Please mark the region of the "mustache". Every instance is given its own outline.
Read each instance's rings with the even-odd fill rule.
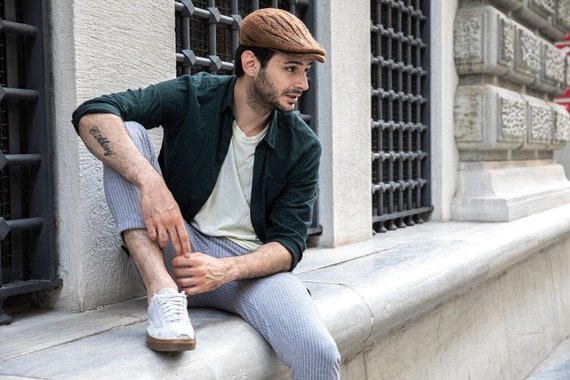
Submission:
[[[295,96],[300,97],[303,93],[303,91],[299,90],[291,90],[286,92],[285,91],[284,95],[293,96]]]

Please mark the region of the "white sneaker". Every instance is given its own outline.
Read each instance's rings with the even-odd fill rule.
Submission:
[[[163,288],[156,294],[152,298],[148,308],[149,317],[147,331],[147,345],[154,351],[179,351],[194,350],[196,343],[195,334],[188,313],[186,296],[184,292],[179,292],[171,288]]]

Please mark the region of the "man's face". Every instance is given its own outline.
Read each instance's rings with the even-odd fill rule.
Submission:
[[[304,91],[308,89],[308,83],[306,75],[313,62],[312,58],[301,57],[276,53],[269,61],[266,67],[260,70],[255,78],[252,86],[250,90],[249,103],[252,108],[263,113],[275,110],[279,110],[285,112],[293,111],[298,99]]]

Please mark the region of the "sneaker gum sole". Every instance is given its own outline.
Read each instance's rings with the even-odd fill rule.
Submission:
[[[160,339],[152,337],[147,334],[147,344],[150,349],[154,351],[169,352],[174,352],[183,351],[194,350],[196,346],[196,339]]]

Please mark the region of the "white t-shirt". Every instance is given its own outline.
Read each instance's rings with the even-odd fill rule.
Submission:
[[[254,160],[255,150],[258,144],[266,136],[267,126],[262,132],[255,136],[246,136],[234,120],[233,127],[233,134],[230,144],[228,153],[222,165],[216,184],[210,197],[194,218],[191,224],[204,234],[211,236],[223,236],[228,238],[243,247],[253,251],[263,244],[256,235],[251,222],[250,213],[250,207]]]

